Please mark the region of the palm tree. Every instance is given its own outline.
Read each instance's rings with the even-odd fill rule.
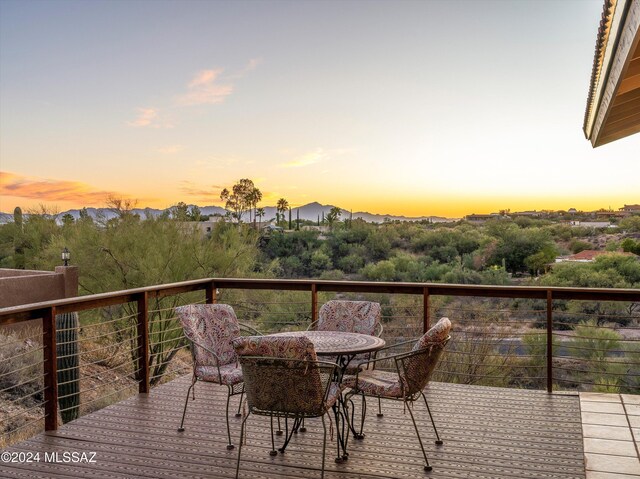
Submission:
[[[277,210],[277,217],[276,222],[279,223],[282,217],[282,221],[284,221],[284,216],[285,210],[286,212],[289,207],[289,202],[284,198],[280,198],[277,202],[276,208]]]
[[[254,211],[253,220],[254,226],[255,226],[257,203],[262,200],[262,193],[258,188],[254,187],[247,195],[247,200],[249,204],[249,210],[251,216],[251,207]]]
[[[261,226],[261,221],[262,219],[265,215],[265,209],[262,207],[256,209],[256,215],[259,219],[260,218],[259,223]]]

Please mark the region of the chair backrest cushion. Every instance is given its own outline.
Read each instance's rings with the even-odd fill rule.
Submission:
[[[443,317],[420,338],[418,340],[411,350],[416,351],[425,348],[431,344],[443,342],[449,335],[451,328],[451,323],[449,319],[445,317]]]
[[[236,362],[237,358],[231,341],[240,336],[240,330],[238,320],[232,307],[225,304],[193,304],[177,307],[175,310],[182,325],[187,338],[197,342],[210,349],[220,358],[220,366]],[[216,360],[208,351],[193,344],[196,366],[216,366]]]
[[[352,332],[370,335],[374,335],[376,328],[380,322],[381,314],[381,309],[380,304],[376,302],[362,301],[331,300],[321,306],[318,315],[318,320],[317,329],[321,331],[333,331]]]
[[[242,368],[248,404],[251,412],[258,413],[278,412],[293,415],[297,414],[310,416],[324,414],[323,408],[326,386],[331,379],[321,377],[321,369],[316,364],[316,353],[312,342],[305,336],[288,337],[284,336],[249,336],[234,339],[233,343]]]
[[[236,338],[231,342],[238,356],[257,356],[315,361],[317,357],[313,343],[305,336],[246,336]]]
[[[403,384],[405,396],[411,396],[422,390],[428,383],[436,367],[442,353],[450,337],[451,324],[448,318],[441,318],[434,326],[417,341],[413,348],[411,353],[401,360],[401,380]]]

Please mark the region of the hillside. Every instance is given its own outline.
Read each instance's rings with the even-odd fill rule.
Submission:
[[[436,216],[405,217],[401,215],[377,214],[366,212],[353,212],[353,219],[359,218],[372,223],[381,223],[386,220],[413,221],[420,221],[427,220],[434,223],[453,221],[457,220]],[[325,218],[335,205],[324,205],[317,202],[313,202],[302,206],[291,209],[292,219],[296,219],[298,215],[301,220],[317,221],[324,213]],[[88,215],[94,219],[101,219],[108,220],[115,217],[116,213],[108,208],[86,208]],[[172,209],[136,208],[131,211],[144,218],[149,216],[156,217]],[[228,211],[222,207],[210,205],[211,206],[198,206],[202,215],[225,215]],[[263,219],[267,221],[276,218],[276,206],[264,206],[265,214]],[[76,220],[80,217],[80,209],[72,209],[61,212],[56,215],[59,221],[64,215],[69,214]],[[13,213],[0,212],[0,224],[12,223]],[[351,217],[351,212],[341,207],[342,217],[344,219]],[[248,221],[250,215],[244,214],[243,220]],[[24,217],[28,217],[28,213],[25,213]],[[187,205],[191,208],[196,205]]]

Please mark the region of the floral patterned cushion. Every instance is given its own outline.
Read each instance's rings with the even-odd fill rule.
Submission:
[[[247,336],[235,338],[232,343],[238,356],[257,356],[317,361],[317,357],[313,343],[305,336]]]
[[[234,311],[231,306],[223,304],[190,304],[192,305],[180,306],[175,309],[185,332],[185,336],[211,350],[218,356],[221,365],[236,363],[237,358],[231,342],[235,338],[240,336],[239,324]],[[217,362],[214,356],[201,347],[194,345],[194,353],[196,366],[216,366]]]
[[[366,370],[359,373],[356,385],[356,376],[344,376],[342,382],[344,387],[355,389],[367,395],[394,398],[402,397],[402,387],[400,379],[397,373],[390,372],[379,370]]]
[[[346,370],[346,374],[355,374],[359,370],[363,369],[368,361],[374,357],[368,353],[361,354],[363,355],[358,355],[348,363]]]
[[[218,372],[218,367],[214,366],[196,366],[195,373],[196,377],[204,381],[217,383],[230,386],[241,383],[243,380],[242,370],[238,364],[234,363],[220,366]]]
[[[441,343],[448,338],[451,328],[451,323],[449,319],[445,317],[443,317],[418,340],[412,349],[414,351],[423,349],[432,344]]]
[[[319,310],[318,317],[317,329],[321,331],[333,331],[352,332],[370,335],[374,335],[377,326],[380,322],[381,312],[380,304],[375,302],[361,301],[331,300],[324,304]]]
[[[317,356],[312,342],[305,336],[249,336],[234,339],[233,343],[242,366],[245,388],[250,410],[255,413],[276,412],[299,415],[316,416],[324,414],[329,404],[333,404],[339,396],[340,388],[336,383],[330,391],[325,402],[325,394],[328,381],[322,379],[321,370],[307,362],[317,360]],[[281,358],[299,361],[277,361]],[[278,358],[271,361],[264,358]]]

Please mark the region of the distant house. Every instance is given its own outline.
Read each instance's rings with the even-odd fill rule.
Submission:
[[[570,221],[571,226],[575,227],[598,228],[602,228],[617,227],[613,225],[608,221],[576,221]]]
[[[533,217],[535,218],[543,216],[543,212],[539,212],[535,210],[531,211],[525,211],[512,213],[511,216],[528,217]]]
[[[622,211],[603,210],[599,210],[594,213],[597,218],[622,218],[628,215],[627,213]]]
[[[502,218],[501,214],[494,213],[489,214],[474,214],[468,215],[464,217],[465,220],[471,223],[477,224],[481,224],[487,221]]]
[[[187,230],[190,228],[197,228],[204,237],[210,234],[215,226],[215,224],[221,221],[230,221],[224,217],[218,216],[210,216],[210,219],[206,221],[189,221],[181,222],[181,225]]]
[[[329,231],[329,227],[326,225],[316,226],[318,225],[306,225],[301,227],[301,230],[306,231],[318,231],[322,233],[325,233]]]
[[[585,250],[578,253],[567,256],[563,256],[556,258],[556,263],[563,262],[579,262],[584,263],[589,262],[593,262],[596,257],[605,254],[610,253],[606,251],[596,250]]]
[[[283,228],[274,224],[268,224],[260,229],[265,233],[278,232],[283,232],[284,230]]]
[[[568,262],[589,263],[593,261],[599,256],[615,253],[610,251],[594,250],[585,250],[578,253],[571,255],[567,256],[563,256],[557,257],[555,263]],[[615,252],[617,254],[628,256],[632,256],[637,257],[635,254],[626,252]]]
[[[636,204],[632,205],[626,205],[625,203],[624,207],[620,208],[620,211],[625,213],[636,214],[640,214],[640,205]]]

